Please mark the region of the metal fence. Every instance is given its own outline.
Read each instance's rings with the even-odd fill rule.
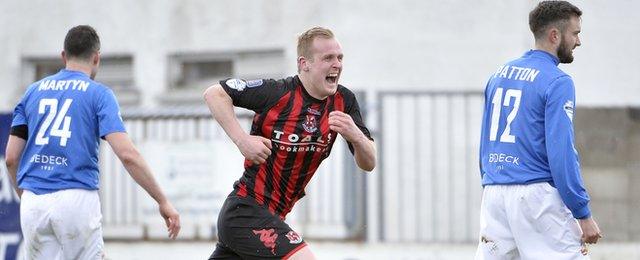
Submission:
[[[129,134],[148,162],[162,188],[181,214],[182,225],[181,238],[194,239],[210,239],[216,236],[215,226],[217,215],[224,199],[232,189],[233,182],[242,176],[243,158],[205,108],[201,107],[173,107],[150,111],[125,110],[123,117]],[[360,197],[352,193],[362,193],[364,178],[352,175],[353,167],[346,160],[352,160],[344,141],[338,139],[331,155],[317,171],[307,189],[308,195],[299,202],[286,221],[307,237],[327,239],[348,239],[361,235],[363,212],[356,205],[363,205],[355,201]],[[115,239],[159,239],[165,237],[163,225],[153,201],[128,175],[125,169],[107,145],[102,145],[100,162],[101,168],[101,194],[105,237]],[[249,129],[252,117],[247,113],[239,113],[239,118],[244,128]]]
[[[481,198],[477,156],[482,105],[482,94],[475,92],[373,92],[359,98],[361,106],[376,140],[380,163],[372,174],[364,174],[358,170],[343,140],[338,140],[332,154],[321,166],[307,188],[307,196],[297,204],[286,221],[307,238],[336,239],[365,239],[369,241],[400,242],[473,242],[477,236],[479,207]],[[149,162],[162,187],[183,215],[183,238],[206,239],[215,237],[215,222],[219,208],[242,171],[242,157],[226,136],[221,128],[203,107],[193,108],[168,108],[152,111],[129,111],[123,115],[130,135]],[[157,214],[154,204],[131,179],[106,144],[101,155],[102,196],[105,238],[160,238],[164,236],[161,219]],[[242,125],[248,130],[252,118],[249,114],[239,113]]]
[[[475,92],[380,92],[377,97],[378,111],[377,116],[379,140],[379,171],[372,185],[377,191],[372,194],[378,197],[373,198],[379,206],[378,212],[369,217],[379,217],[377,232],[370,232],[370,239],[388,242],[466,242],[475,240],[479,227],[478,215],[481,196],[481,189],[478,171],[478,152],[479,132],[482,110],[482,94]]]

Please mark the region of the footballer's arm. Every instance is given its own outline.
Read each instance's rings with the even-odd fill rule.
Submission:
[[[17,179],[17,172],[20,160],[22,156],[24,148],[26,144],[26,140],[20,137],[14,135],[10,135],[8,141],[6,149],[6,160],[5,162],[8,170],[9,178],[15,190],[20,198],[22,194],[22,189],[18,188]]]
[[[135,147],[133,143],[126,133],[118,132],[105,135],[105,139],[109,144],[114,152],[123,164],[130,175],[158,204],[161,216],[165,219],[166,224],[168,228],[170,238],[175,239],[180,231],[180,219],[178,213],[168,200],[154,178],[148,165],[139,152]]]
[[[357,142],[352,142],[354,149],[354,156],[357,166],[363,170],[370,172],[375,168],[376,164],[376,150],[374,141],[370,140],[363,134],[362,138]]]
[[[233,102],[231,98],[222,87],[220,84],[216,84],[206,89],[203,95],[206,103],[211,113],[215,119],[222,127],[227,134],[238,148],[244,157],[256,164],[263,164],[271,154],[271,141],[261,136],[251,135],[247,134],[241,127],[235,114]]]
[[[374,142],[369,139],[356,125],[350,115],[340,111],[332,111],[329,115],[329,125],[331,130],[335,131],[343,136],[343,138],[352,144],[354,156],[357,166],[363,170],[368,171],[372,171],[376,165],[376,150]]]

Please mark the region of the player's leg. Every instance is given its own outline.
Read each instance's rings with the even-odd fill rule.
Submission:
[[[63,247],[63,254],[65,259],[102,259],[104,256],[104,244],[102,236],[100,204],[98,192],[95,190],[71,189],[57,192],[58,198],[54,213],[52,215],[53,228],[58,239]]]
[[[517,197],[513,199],[512,214],[509,219],[521,256],[525,259],[588,259],[588,257],[582,254],[581,231],[578,224],[562,201],[557,190],[547,183],[538,183],[524,186]]]
[[[284,260],[316,260],[315,256],[311,251],[308,246],[304,245],[296,251],[291,252],[282,259]]]
[[[518,251],[507,220],[504,197],[509,195],[508,186],[497,186],[489,185],[484,188],[480,216],[480,233],[478,245],[475,258],[477,260],[506,260],[519,259]]]
[[[22,245],[24,249],[23,253],[26,259],[43,259],[60,259],[61,255],[61,246],[54,234],[50,224],[50,207],[52,206],[50,194],[37,195],[25,189],[21,197],[20,210],[21,227],[24,239]]]

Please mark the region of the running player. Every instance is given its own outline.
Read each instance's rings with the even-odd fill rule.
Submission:
[[[485,105],[481,137],[480,158],[480,169],[484,190],[481,208],[481,229],[476,259],[587,259],[586,243],[596,243],[601,236],[600,231],[589,210],[589,197],[584,187],[580,173],[578,154],[574,146],[573,117],[575,102],[575,88],[571,77],[557,67],[559,63],[570,63],[574,60],[572,50],[581,44],[578,35],[581,29],[581,10],[566,1],[542,1],[529,13],[529,24],[535,38],[535,50],[528,51],[522,57],[502,65],[490,78],[485,91]]]
[[[154,179],[147,165],[126,133],[113,92],[106,86],[93,80],[97,72],[100,60],[100,40],[95,30],[91,26],[81,25],[70,29],[65,38],[62,58],[66,68],[55,74],[44,78],[30,85],[14,112],[11,134],[6,150],[6,164],[16,192],[21,196],[20,214],[27,259],[100,259],[104,258],[101,222],[101,208],[98,193],[99,184],[98,159],[99,138],[105,139],[122,162],[134,180],[148,192],[158,203],[161,215],[165,219],[170,237],[175,239],[180,229],[179,214],[166,198]]]
[[[208,88],[203,95],[213,115],[246,159],[244,163],[245,171],[224,203],[218,218],[218,244],[210,259],[315,259],[301,237],[283,221],[297,201],[305,195],[304,189],[321,162],[329,155],[337,134],[341,134],[348,143],[358,166],[365,171],[371,171],[375,166],[376,159],[374,142],[363,122],[355,96],[351,91],[338,83],[341,74],[343,54],[339,43],[329,29],[315,27],[302,34],[298,39],[298,75],[278,80],[252,80],[228,79]],[[245,133],[240,126],[233,110],[234,105],[256,111],[250,134]]]

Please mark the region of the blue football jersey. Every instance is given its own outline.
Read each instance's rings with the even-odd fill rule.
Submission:
[[[485,101],[480,148],[480,168],[483,185],[527,184],[541,182],[548,182],[557,188],[563,201],[571,211],[575,218],[584,218],[591,215],[588,205],[589,199],[581,178],[578,153],[574,146],[573,117],[575,102],[575,89],[572,78],[558,68],[559,61],[557,57],[540,50],[530,50],[520,58],[499,67],[487,84],[485,91]]]
[[[28,138],[19,166],[17,179],[19,187],[40,194],[66,189],[76,188],[94,190],[99,188],[98,153],[100,137],[116,132],[126,132],[120,115],[118,104],[112,91],[105,86],[92,80],[82,72],[63,69],[59,72],[34,83],[29,86],[24,96],[14,111],[12,126],[27,125],[28,131]]]

